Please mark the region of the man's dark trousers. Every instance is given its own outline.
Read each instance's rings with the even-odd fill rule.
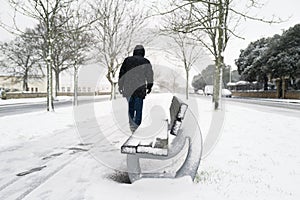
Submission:
[[[132,96],[127,98],[128,104],[128,109],[129,119],[130,127],[131,131],[135,131],[141,123],[142,119],[143,102],[143,98],[141,98]]]

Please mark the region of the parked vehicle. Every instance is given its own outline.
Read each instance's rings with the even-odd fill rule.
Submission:
[[[230,90],[226,89],[222,89],[222,95],[223,97],[227,97],[231,98],[232,96],[232,94]]]
[[[213,85],[206,85],[204,90],[204,94],[207,96],[209,95],[213,95]],[[227,97],[231,98],[232,96],[232,94],[230,90],[226,89],[222,89],[222,97]]]
[[[206,85],[204,89],[204,93],[206,96],[211,95],[213,95],[213,85]]]
[[[202,89],[198,89],[200,90],[196,90],[198,91],[194,93],[201,95],[204,95],[204,91]]]
[[[6,99],[6,93],[5,89],[0,88],[0,99]]]
[[[3,89],[5,88],[0,88],[0,99],[2,96],[2,92],[6,91]]]

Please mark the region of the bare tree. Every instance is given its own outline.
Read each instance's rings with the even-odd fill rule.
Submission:
[[[78,2],[75,0],[7,0],[17,13],[31,18],[43,27],[45,31],[41,32],[43,34],[34,36],[42,39],[44,43],[43,53],[43,58],[46,63],[47,69],[47,111],[54,111],[53,98],[53,82],[52,78],[53,60],[53,47],[60,41],[61,37],[61,32],[58,32],[59,28],[65,24],[73,16],[70,16],[64,20],[58,20],[58,19],[66,8],[71,8],[72,4]],[[19,27],[14,27],[14,30],[20,31]]]
[[[235,1],[231,0],[183,0],[185,1],[171,0],[171,9],[163,13],[165,15],[169,14],[173,16],[167,28],[177,32],[188,33],[194,36],[198,42],[202,44],[214,57],[216,69],[215,67],[214,91],[213,100],[215,109],[219,109],[220,105],[222,82],[222,69],[224,65],[224,52],[230,37],[232,36],[239,37],[236,33],[236,28],[241,18],[255,20],[263,22],[272,23],[277,22],[274,20],[265,20],[261,18],[252,17],[241,11],[236,10],[233,5]],[[255,0],[251,0],[248,6],[249,8],[258,6],[258,1]]]
[[[169,92],[173,93],[180,92],[181,90],[179,81],[182,81],[177,78],[180,77],[180,74],[176,71],[172,69],[167,69],[156,65],[156,67],[154,67],[154,76],[155,84],[160,87],[159,88],[161,92]]]
[[[73,67],[74,71],[74,101],[77,106],[77,90],[78,74],[79,66],[84,64],[88,59],[87,52],[92,48],[93,44],[91,29],[92,20],[87,19],[87,10],[78,8],[69,8],[65,10],[64,16],[60,16],[58,20],[61,22],[57,24],[62,24],[55,32],[60,34],[59,36],[60,40],[56,42],[53,46],[52,50],[53,70],[55,74],[55,93],[59,92],[60,84],[60,74],[64,71]],[[73,16],[71,18],[67,16]]]
[[[59,35],[59,39],[55,40],[57,41],[52,44],[52,51],[51,55],[52,65],[52,70],[54,73],[55,85],[53,93],[53,97],[55,98],[56,97],[60,87],[60,73],[72,67],[72,66],[69,61],[73,61],[72,58],[72,53],[70,47],[69,49],[69,45],[71,42],[69,38],[69,34],[66,28],[65,18],[61,15],[55,20],[59,20],[60,21],[55,23],[60,25],[62,21],[63,24],[59,27],[55,27],[54,33],[58,33]],[[39,44],[37,47],[40,57],[43,58],[47,57],[47,52],[45,52],[45,49],[47,49],[47,41],[44,40],[42,36],[44,35],[46,31],[46,27],[43,26],[43,24],[38,24],[34,30],[33,35],[37,36],[41,36],[34,39],[37,40]]]
[[[92,49],[94,41],[93,35],[91,33],[91,26],[92,21],[90,21],[86,18],[87,14],[85,10],[81,10],[77,9],[74,13],[74,17],[70,20],[68,22],[66,27],[69,31],[68,40],[69,38],[68,47],[70,51],[70,56],[71,60],[69,60],[70,65],[73,66],[74,71],[74,75],[73,79],[74,81],[74,85],[73,92],[74,90],[73,101],[73,105],[78,106],[78,72],[80,67],[87,62],[92,59],[91,56],[88,56],[89,51]]]
[[[55,20],[58,20],[57,24],[61,24],[62,25],[54,28],[57,30],[53,31],[58,34],[56,38],[60,38],[52,45],[52,53],[51,57],[52,61],[52,67],[55,77],[55,83],[54,92],[53,96],[56,97],[58,92],[60,91],[60,76],[62,72],[71,68],[72,68],[72,64],[74,52],[73,51],[70,47],[70,43],[71,44],[75,43],[68,38],[72,37],[70,36],[71,32],[67,29],[67,24],[69,20],[72,20],[66,17],[61,15]]]
[[[168,79],[167,78],[167,83],[164,84],[167,85],[169,84],[169,88],[173,89],[172,90],[172,93],[180,92],[180,86],[178,82],[177,83],[178,79],[177,81],[179,74],[177,72],[173,71],[172,70]]]
[[[186,92],[185,90],[186,95],[186,99],[188,99],[188,95],[189,91],[188,92],[189,86],[189,72],[191,68],[200,57],[202,48],[201,50],[196,42],[191,39],[185,34],[178,32],[174,35],[170,35],[173,39],[177,45],[177,48],[173,49],[177,57],[181,60],[185,70],[186,74]]]
[[[37,44],[35,39],[29,37],[27,36],[31,34],[31,30],[27,30],[23,35],[17,37],[8,43],[4,43],[0,44],[0,51],[3,57],[0,62],[1,64],[8,73],[11,74],[17,78],[17,81],[22,81],[23,91],[29,91],[28,82],[29,78],[35,78],[37,79],[42,77],[43,73],[41,67],[40,59],[37,55],[37,49],[36,51]]]
[[[127,56],[128,56],[132,49],[134,44],[139,41],[143,41],[143,32],[141,31],[143,27],[145,19],[145,14],[142,9],[139,5],[137,1],[133,1],[127,2],[123,0],[97,0],[92,6],[97,19],[98,19],[95,24],[95,37],[97,41],[97,49],[100,63],[106,67],[107,67],[107,72],[106,76],[111,85],[111,99],[115,98],[117,79],[116,73],[121,65],[122,60]]]

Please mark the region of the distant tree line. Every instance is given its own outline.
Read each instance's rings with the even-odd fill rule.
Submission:
[[[277,34],[272,37],[266,38],[262,38],[254,42],[251,42],[246,49],[241,50],[240,56],[235,62],[242,80],[253,82],[256,81],[264,85],[264,90],[268,90],[268,81],[272,80],[276,81],[277,88],[281,95],[279,96],[284,96],[284,91],[288,88],[299,90],[300,88],[300,24],[298,24],[285,31],[280,35]]]
[[[213,85],[214,83],[214,77],[215,65],[209,65],[204,69],[202,70],[200,74],[194,76],[192,81],[192,85],[195,91],[202,89],[203,90],[206,85]],[[227,83],[231,82],[235,82],[239,81],[240,77],[237,70],[235,70],[231,71],[231,66],[228,65],[223,67],[222,82],[223,80],[223,87],[226,88]]]

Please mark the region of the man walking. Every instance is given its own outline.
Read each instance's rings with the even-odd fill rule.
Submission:
[[[138,45],[134,48],[133,55],[134,56],[130,56],[125,59],[122,64],[119,75],[119,82],[118,80],[119,91],[123,96],[127,98],[128,103],[128,107],[129,123],[131,131],[134,132],[138,127],[141,124],[142,118],[143,101],[146,95],[150,93],[153,85],[153,72],[151,64],[148,59],[144,58],[145,54],[145,50],[142,45]]]

